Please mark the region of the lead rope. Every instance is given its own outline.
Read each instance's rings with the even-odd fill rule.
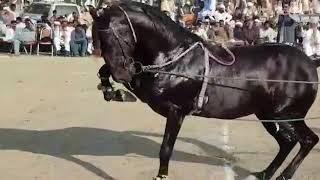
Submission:
[[[120,10],[124,13],[129,24],[130,30],[131,28],[132,33],[135,43],[137,43],[137,39],[136,34],[130,19],[128,15],[124,9],[120,6],[118,6]]]

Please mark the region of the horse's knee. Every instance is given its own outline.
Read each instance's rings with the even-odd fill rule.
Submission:
[[[168,146],[170,145],[162,145],[160,151],[159,156],[161,160],[169,160],[171,156],[172,152],[172,149]]]

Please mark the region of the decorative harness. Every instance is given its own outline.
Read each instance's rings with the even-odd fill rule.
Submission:
[[[235,57],[233,53],[226,47],[222,46],[226,51],[232,58],[232,61],[228,62],[224,62],[219,59],[210,53],[208,49],[204,46],[202,42],[196,42],[186,50],[177,56],[172,59],[172,60],[162,64],[156,65],[150,65],[144,66],[140,61],[136,62],[132,59],[134,58],[129,57],[133,64],[138,64],[141,68],[139,72],[137,74],[144,72],[149,72],[154,73],[155,68],[156,69],[160,69],[164,67],[174,63],[178,61],[189,52],[199,46],[203,49],[204,53],[204,75],[202,76],[203,80],[201,89],[200,91],[196,108],[191,113],[199,112],[201,108],[202,108],[204,103],[206,90],[208,85],[209,78],[208,78],[210,71],[210,67],[209,58],[211,58],[220,64],[227,66],[229,66],[233,65],[235,61]],[[124,14],[128,22],[131,31],[133,36],[134,42],[137,43],[137,37],[134,29],[130,19],[128,15],[124,9],[120,6],[117,6]],[[122,51],[124,58],[126,58],[126,56],[121,45],[120,37],[113,27],[111,23],[110,28],[113,34],[116,38]],[[106,30],[98,30],[101,31],[108,31]],[[208,98],[206,98],[207,102]]]

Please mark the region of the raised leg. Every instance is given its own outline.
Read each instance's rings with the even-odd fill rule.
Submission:
[[[292,178],[295,172],[299,166],[312,149],[319,141],[319,137],[306,125],[304,121],[298,121],[300,122],[295,122],[291,123],[287,130],[291,132],[294,137],[298,140],[301,147],[298,153],[294,158],[292,161],[276,180],[287,180]]]
[[[97,88],[103,91],[104,99],[107,101],[111,101],[114,96],[114,90],[111,83],[109,79],[111,75],[110,68],[107,64],[104,64],[100,69],[98,73],[100,77],[101,81],[101,85],[100,89],[99,87]],[[103,86],[103,90],[102,88]]]
[[[285,122],[283,123],[277,123],[279,124],[273,123],[263,123],[263,124],[266,129],[275,139],[278,142],[280,149],[278,153],[274,159],[269,165],[266,169],[261,172],[255,173],[253,174],[260,180],[269,180],[275,173],[285,160],[286,158],[292,150],[297,143],[297,140],[291,136],[288,132],[285,127],[291,125]]]
[[[180,112],[178,108],[175,107],[171,107],[168,114],[167,119],[167,121],[165,131],[161,148],[159,155],[160,159],[160,165],[158,175],[155,179],[156,180],[163,180],[167,179],[168,173],[168,169],[170,158],[171,157],[174,146],[176,140],[184,118],[185,116]]]

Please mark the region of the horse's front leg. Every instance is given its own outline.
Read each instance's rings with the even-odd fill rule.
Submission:
[[[167,119],[165,131],[161,148],[159,155],[160,159],[160,165],[158,175],[154,180],[167,180],[168,178],[168,169],[170,157],[171,157],[175,142],[182,124],[185,116],[178,107],[171,107],[167,116]]]
[[[108,64],[104,64],[99,70],[98,74],[100,78],[101,82],[98,86],[98,89],[102,91],[104,96],[104,99],[107,101],[109,101],[113,99],[114,95],[114,90],[110,81],[111,72],[110,68]]]

